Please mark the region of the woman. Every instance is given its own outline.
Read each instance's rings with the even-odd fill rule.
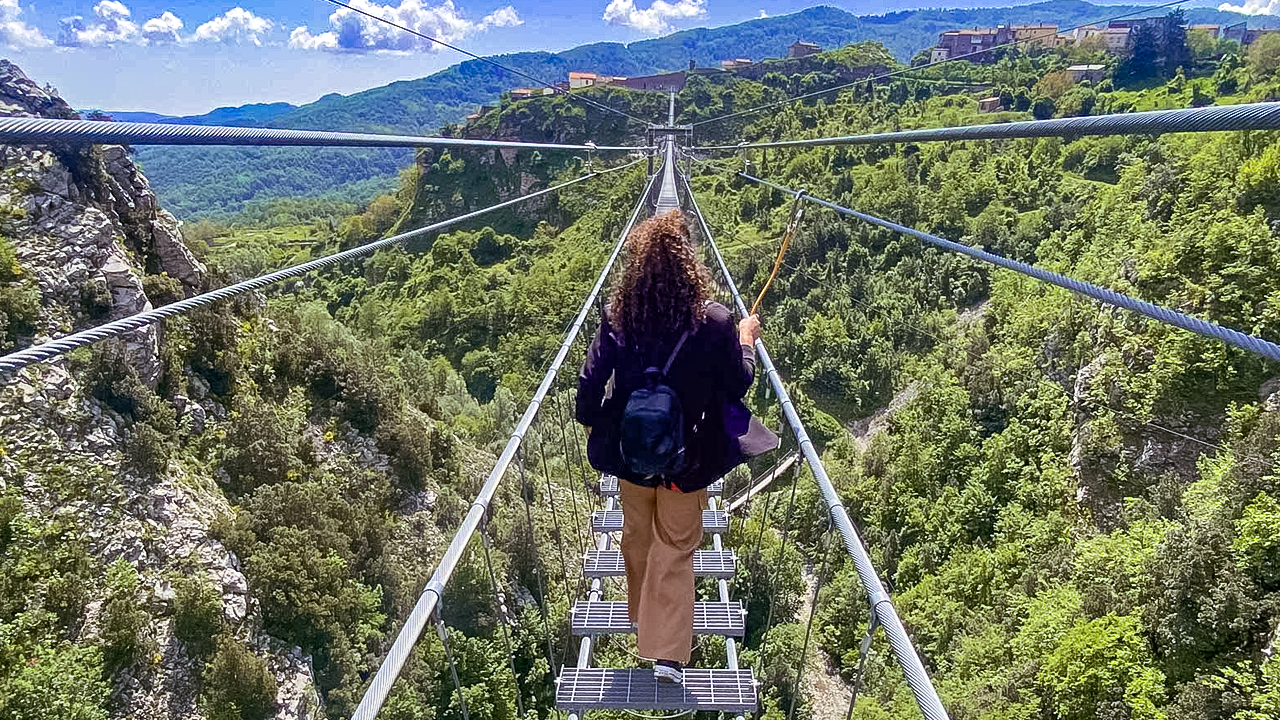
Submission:
[[[707,496],[706,487],[744,459],[735,434],[725,431],[725,406],[739,405],[755,377],[754,341],[760,336],[759,318],[747,317],[735,329],[729,309],[711,300],[713,281],[690,243],[688,224],[679,211],[650,219],[635,228],[626,241],[626,265],[613,284],[612,296],[580,374],[576,418],[589,428],[588,450],[593,467],[618,476],[623,512],[622,552],[627,576],[629,617],[636,626],[639,655],[655,660],[655,676],[659,681],[680,683],[691,655],[694,600],[693,553],[703,540],[702,515]],[[684,457],[679,470],[670,475],[640,476],[625,470],[618,433],[624,407],[634,391],[646,385],[645,370],[670,363],[663,381],[677,396],[683,420]]]

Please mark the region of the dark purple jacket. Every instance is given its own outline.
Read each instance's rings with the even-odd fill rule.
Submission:
[[[736,326],[727,307],[714,302],[708,304],[704,322],[689,336],[672,365],[666,381],[680,399],[685,424],[686,460],[684,471],[669,480],[685,493],[704,488],[745,459],[736,437],[741,431],[726,430],[726,407],[738,406],[754,379],[755,359],[753,347],[739,344]],[[617,435],[622,411],[631,392],[644,385],[643,373],[646,368],[663,366],[679,338],[671,337],[646,347],[624,345],[609,323],[607,309],[599,331],[592,343],[580,373],[576,410],[577,421],[592,428],[588,443],[588,457],[594,468],[640,484],[656,484],[623,472]],[[611,378],[615,381],[608,397],[605,390]]]

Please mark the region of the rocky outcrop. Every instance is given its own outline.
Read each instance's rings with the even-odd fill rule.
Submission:
[[[175,577],[200,576],[222,596],[222,615],[234,634],[266,659],[279,684],[278,718],[313,717],[318,708],[310,662],[296,647],[286,647],[262,633],[256,605],[238,559],[212,536],[210,527],[231,509],[208,471],[173,463],[156,473],[134,471],[124,452],[132,423],[90,394],[65,360],[29,368],[0,387],[0,492],[20,491],[25,512],[37,521],[71,526],[101,569],[122,558],[136,569],[140,580],[139,602],[152,619],[147,631],[156,648],[154,656],[113,677],[113,714],[122,718],[201,718],[197,681],[203,665],[172,634]],[[152,308],[146,289],[151,278],[163,274],[179,282],[189,295],[204,288],[206,269],[183,243],[180,222],[159,206],[154,193],[123,147],[0,146],[0,235],[15,248],[24,275],[33,279],[41,296],[41,311],[34,342]],[[28,80],[13,64],[0,60],[0,114],[71,118],[76,114],[58,96]],[[181,421],[182,433],[200,434],[208,417],[225,418],[226,412],[197,379],[185,384],[192,397],[178,396],[165,400]],[[153,390],[164,372],[158,354],[161,330],[152,326],[124,337],[127,361]],[[95,637],[101,601],[89,602],[79,633]]]
[[[1122,392],[1108,371],[1110,364],[1120,362],[1117,358],[1102,354],[1080,370],[1075,377],[1072,400],[1076,421],[1068,460],[1074,476],[1077,504],[1090,511],[1096,525],[1104,531],[1120,525],[1124,498],[1143,496],[1148,487],[1166,477],[1179,478],[1188,483],[1198,477],[1197,463],[1208,447],[1221,439],[1222,418],[1209,416],[1184,407],[1177,412],[1156,412],[1149,420],[1124,412]],[[1116,472],[1123,467],[1126,473]]]
[[[0,146],[0,233],[13,242],[23,267],[33,273],[40,289],[44,310],[37,341],[151,308],[141,280],[144,274],[165,274],[179,281],[189,295],[202,289],[206,270],[182,241],[179,221],[158,206],[156,196],[123,147]],[[75,113],[63,100],[32,82],[12,63],[0,60],[0,115],[75,118]],[[156,329],[145,329],[127,337],[130,356],[144,381],[154,386],[159,374]]]

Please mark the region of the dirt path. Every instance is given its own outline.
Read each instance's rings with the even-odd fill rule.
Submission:
[[[851,689],[830,665],[825,654],[817,646],[816,628],[810,638],[802,682],[802,691],[811,702],[813,720],[845,720],[851,695]],[[807,622],[812,604],[813,588],[816,581],[812,568],[806,568],[804,572],[805,590],[802,602],[795,620],[803,626]]]

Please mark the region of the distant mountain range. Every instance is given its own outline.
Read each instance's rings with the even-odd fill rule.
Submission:
[[[288,103],[278,102],[252,104],[236,107],[221,107],[203,115],[189,116],[171,116],[148,112],[106,111],[115,121],[149,123],[244,126],[260,126],[265,125],[299,107]]]
[[[1096,5],[1080,0],[1054,0],[1028,5],[998,8],[910,10],[879,15],[858,16],[834,7],[818,6],[790,15],[757,19],[725,27],[684,30],[664,37],[632,43],[598,43],[580,46],[559,53],[531,52],[494,56],[499,62],[550,82],[564,80],[571,69],[615,75],[633,76],[680,70],[691,61],[702,67],[717,66],[723,59],[781,57],[795,40],[802,39],[830,48],[866,40],[878,41],[904,63],[920,50],[934,44],[939,33],[954,28],[1040,22],[1054,23],[1064,28],[1145,9],[1139,5]],[[218,109],[204,115],[179,118],[148,113],[108,112],[118,120],[259,126],[378,132],[433,132],[447,123],[459,121],[477,106],[495,101],[503,91],[530,84],[528,80],[472,59],[423,78],[399,82],[349,95],[331,94],[299,108],[282,102]],[[1253,27],[1280,27],[1280,16],[1252,16],[1206,8],[1187,9],[1188,22],[1230,24],[1247,21]]]
[[[638,76],[687,68],[690,61],[701,67],[718,66],[723,59],[781,57],[798,38],[830,48],[866,40],[878,41],[905,63],[917,52],[936,43],[938,34],[948,29],[1003,24],[1053,23],[1065,28],[1128,13],[1143,17],[1144,5],[1096,5],[1080,0],[1053,0],[1029,5],[996,8],[911,10],[878,15],[857,16],[832,6],[813,7],[791,15],[763,18],[725,27],[692,29],[629,44],[596,42],[557,53],[529,52],[495,56],[499,62],[550,82],[564,80],[571,69],[615,75]],[[504,91],[531,84],[527,79],[472,59],[418,80],[402,81],[345,96],[335,93],[298,107],[279,102],[218,109],[204,115],[180,118],[144,113],[110,113],[115,119],[350,131],[433,134],[443,125],[460,121],[480,105],[494,103]],[[203,182],[184,171],[179,159],[222,167],[234,151],[221,148],[151,148],[139,148],[139,157],[164,201],[179,206],[182,212],[201,214],[200,203],[177,202],[184,184]],[[1248,22],[1251,27],[1280,27],[1280,17],[1244,15],[1207,8],[1190,8],[1185,11],[1188,22],[1226,24]],[[394,155],[381,153],[377,162],[352,150],[354,160],[376,174],[388,172]],[[249,198],[270,197],[279,190],[269,182],[242,178]],[[232,210],[243,200],[238,197],[219,209]],[[336,185],[313,188],[316,194],[332,191]],[[1146,14],[1161,14],[1168,11],[1147,9]],[[288,150],[279,157],[307,151]],[[247,166],[241,173],[256,173]]]

